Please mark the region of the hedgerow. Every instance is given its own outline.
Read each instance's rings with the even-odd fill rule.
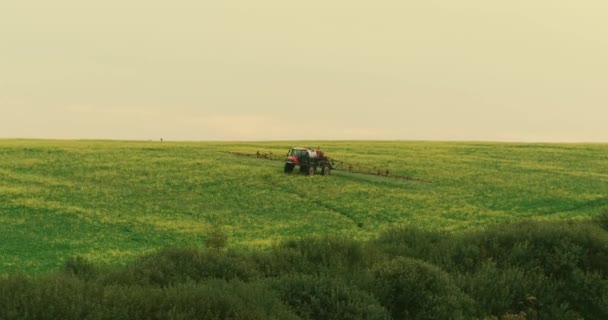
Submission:
[[[408,228],[390,229],[375,240],[365,241],[342,237],[305,238],[288,240],[266,250],[217,250],[213,248],[169,248],[141,257],[122,267],[97,265],[80,256],[67,260],[61,270],[42,276],[11,275],[0,278],[0,319],[341,319],[608,319],[608,232],[599,219],[593,222],[543,222],[529,221],[491,226],[484,231],[461,233],[432,232]]]

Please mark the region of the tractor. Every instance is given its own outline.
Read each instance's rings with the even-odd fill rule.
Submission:
[[[289,150],[286,157],[284,169],[285,173],[292,173],[295,167],[299,166],[300,172],[311,176],[316,174],[318,168],[321,168],[321,174],[325,176],[330,174],[332,169],[332,163],[330,158],[325,156],[323,151],[299,147],[294,147]]]

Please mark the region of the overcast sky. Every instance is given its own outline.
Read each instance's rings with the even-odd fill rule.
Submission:
[[[174,0],[170,1],[136,0],[83,1],[79,0],[0,0],[0,137],[141,139],[194,140],[347,139],[563,141],[608,141],[608,0],[418,0],[299,0]]]

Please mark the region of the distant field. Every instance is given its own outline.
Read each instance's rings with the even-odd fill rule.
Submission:
[[[608,210],[608,145],[408,142],[304,142],[217,143],[0,140],[0,273],[36,273],[56,269],[68,257],[79,255],[96,262],[118,263],[162,247],[202,245],[210,229],[221,227],[229,236],[230,245],[238,248],[263,247],[281,239],[311,235],[346,235],[358,238],[369,238],[388,228],[399,225],[414,225],[424,229],[454,231],[478,230],[495,223],[530,218],[541,220],[587,219]],[[331,177],[284,175],[281,163],[230,156],[219,151],[270,151],[283,155],[288,148],[297,145],[320,147],[330,156],[355,163],[389,168],[393,173],[433,180],[432,185],[336,172]]]

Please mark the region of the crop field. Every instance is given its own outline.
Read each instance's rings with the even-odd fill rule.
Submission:
[[[69,141],[0,140],[0,274],[35,274],[56,269],[69,257],[80,256],[97,263],[120,264],[160,248],[202,246],[210,231],[219,230],[227,234],[230,247],[245,250],[268,247],[280,240],[307,236],[342,235],[358,239],[369,239],[394,226],[412,226],[431,231],[461,232],[482,230],[498,223],[527,219],[544,220],[589,219],[608,211],[608,144],[541,144],[422,142],[266,142],[236,143]],[[236,157],[221,151],[257,152],[266,150],[282,156],[292,146],[320,147],[331,157],[357,164],[387,168],[396,174],[413,176],[433,181],[429,183],[411,182],[335,171],[330,177],[286,175],[280,162]]]

